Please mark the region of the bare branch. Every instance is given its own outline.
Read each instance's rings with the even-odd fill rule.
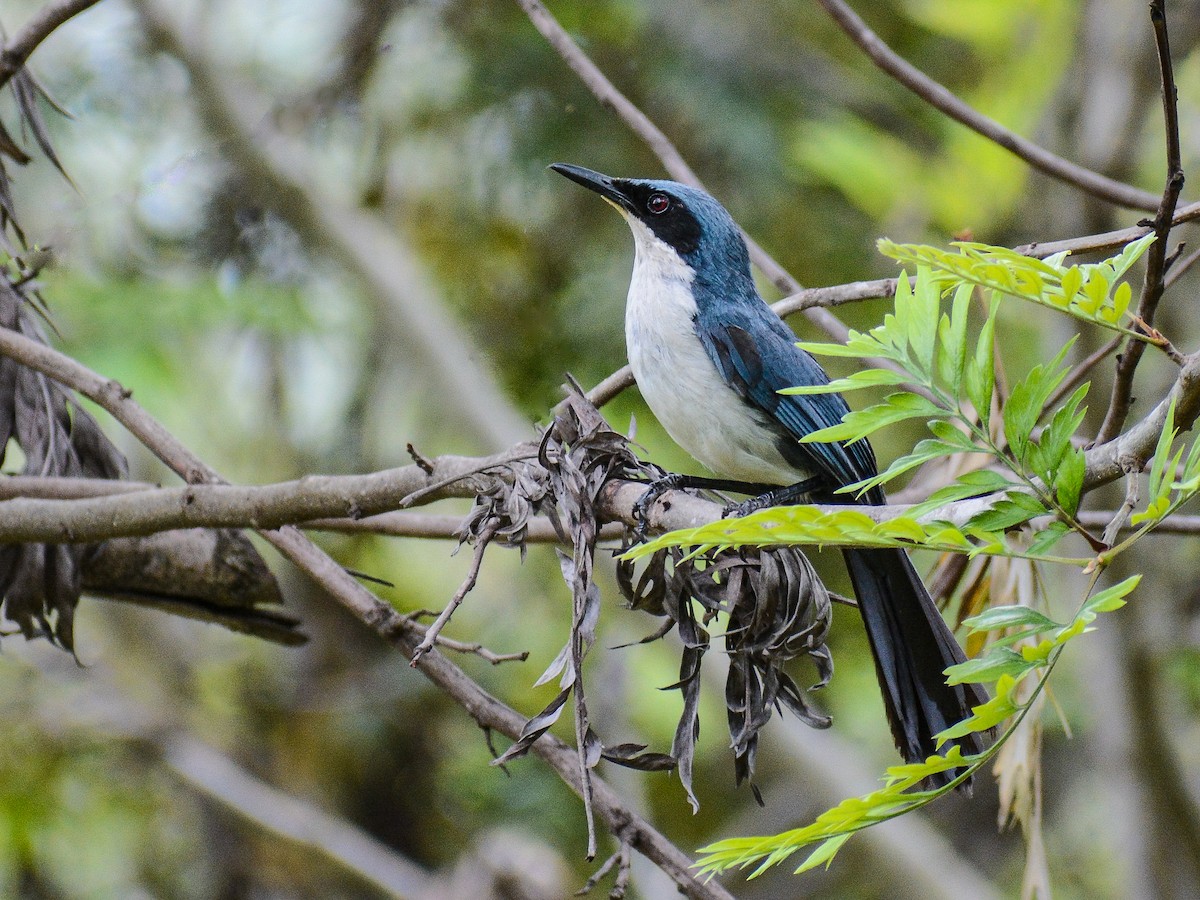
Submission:
[[[847,4],[839,0],[817,0],[849,37],[859,46],[875,65],[933,107],[1012,153],[1040,171],[1099,198],[1123,207],[1152,211],[1159,207],[1157,196],[1114,180],[1064,159],[1011,131],[973,108],[890,49]]]
[[[1165,185],[1153,224],[1156,237],[1147,254],[1147,262],[1137,315],[1142,333],[1150,333],[1158,304],[1163,294],[1169,235],[1173,222],[1175,210],[1184,184],[1184,173],[1182,168],[1177,101],[1177,91],[1170,51],[1163,0],[1151,0],[1150,10],[1159,62],[1167,153],[1167,172]],[[1128,415],[1132,400],[1133,378],[1145,348],[1144,341],[1127,339],[1123,353],[1118,356],[1115,376],[1108,410],[1097,435],[1097,442],[1102,443],[1112,440],[1120,431]]]
[[[1074,254],[1107,251],[1121,248],[1155,230],[1150,225],[1136,225],[1124,229],[1092,235],[1056,241],[1037,242],[1016,246],[1015,251],[1024,255],[1043,258],[1062,252]],[[1181,207],[1173,217],[1172,224],[1177,225],[1200,218],[1200,201]]]
[[[482,564],[483,557],[486,549],[499,527],[499,522],[491,522],[477,539],[472,559],[467,575],[449,602],[426,631],[425,635],[415,648],[410,664],[415,667],[423,656],[433,648],[442,630],[463,601],[465,597],[475,586]]]
[[[4,86],[13,75],[22,67],[39,44],[62,24],[95,4],[99,0],[58,0],[42,7],[0,51],[0,87]]]
[[[8,330],[0,328],[0,351],[94,400],[145,444],[157,457],[190,482],[221,483],[222,477],[131,399],[128,391],[61,353]],[[289,525],[277,530],[261,531],[262,536],[363,623],[395,646],[410,659],[424,631],[366,589],[322,550]],[[691,867],[691,859],[635,812],[607,784],[593,774],[590,779],[596,816],[615,834],[630,834],[632,845],[672,878],[685,895],[700,900],[732,900],[731,895],[718,884],[698,881]],[[472,716],[481,727],[497,731],[517,741],[527,719],[489,694],[440,653],[431,652],[422,657],[417,668]],[[547,734],[535,743],[530,751],[550,765],[565,783],[580,795],[583,790],[574,749]]]

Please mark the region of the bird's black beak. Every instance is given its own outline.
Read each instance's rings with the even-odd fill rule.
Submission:
[[[550,169],[599,194],[623,211],[632,211],[632,203],[630,198],[619,186],[620,180],[579,166],[562,163],[554,163],[549,166]]]

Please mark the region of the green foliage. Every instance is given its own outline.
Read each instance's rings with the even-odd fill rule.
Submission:
[[[971,284],[1061,311],[1087,322],[1143,340],[1148,338],[1139,330],[1127,327],[1135,318],[1129,310],[1133,290],[1122,278],[1154,241],[1154,234],[1148,234],[1126,246],[1117,256],[1099,263],[1064,265],[1065,252],[1042,260],[1020,254],[1010,249],[969,242],[955,242],[956,253],[925,245],[899,244],[883,239],[878,242],[880,252],[904,264],[931,268],[940,284]]]
[[[1034,498],[1013,491],[1008,497],[1021,499],[1000,500],[996,508],[983,510],[961,527],[942,520],[920,521],[910,513],[877,522],[854,506],[827,511],[815,506],[772,507],[738,519],[727,519],[666,534],[628,550],[629,558],[641,558],[667,546],[684,546],[703,549],[780,544],[826,547],[851,546],[860,547],[918,549],[963,553],[973,557],[980,554],[1046,560],[1084,567],[1092,563],[1092,558],[1047,557],[1044,552],[1032,553],[1009,540],[1004,531],[1048,512]],[[939,506],[960,498],[952,489],[958,489],[970,496],[982,492],[968,480],[950,485],[930,498]]]
[[[1184,446],[1175,447],[1178,430],[1174,424],[1175,402],[1173,398],[1169,404],[1147,479],[1147,506],[1131,515],[1130,524],[1139,527],[1118,544],[1100,554],[1100,563],[1105,564],[1118,554],[1126,550],[1200,492],[1200,438],[1194,442],[1184,458]]]
[[[958,253],[881,241],[884,252],[916,267],[915,278],[899,278],[893,312],[868,332],[852,331],[845,345],[802,343],[800,347],[819,355],[887,360],[903,371],[863,370],[825,385],[794,387],[782,392],[796,395],[903,387],[869,406],[847,414],[842,422],[804,437],[804,442],[859,441],[896,422],[923,419],[931,434],[878,475],[842,489],[863,493],[927,462],[959,454],[983,454],[990,465],[964,474],[901,514],[880,522],[854,506],[829,510],[810,506],[765,509],[749,516],[668,534],[629,552],[639,556],[669,545],[706,548],[783,543],[836,546],[918,548],[976,556],[983,554],[1071,564],[1097,574],[1116,555],[1200,490],[1200,441],[1188,453],[1175,447],[1174,406],[1169,409],[1149,477],[1149,504],[1132,518],[1139,531],[1117,547],[1106,548],[1077,522],[1086,466],[1078,432],[1086,413],[1087,382],[1072,386],[1067,358],[1075,340],[1068,341],[1051,360],[1033,366],[1001,397],[996,380],[995,327],[1002,298],[1019,298],[1108,329],[1128,333],[1130,287],[1119,280],[1151,243],[1145,237],[1105,262],[1067,267],[1059,257],[1040,262],[1001,248],[962,243]],[[841,803],[805,827],[772,837],[730,839],[705,848],[699,866],[708,873],[751,867],[755,876],[807,846],[817,845],[797,871],[828,864],[852,833],[922,806],[950,789],[922,790],[920,786],[933,773],[955,770],[958,784],[990,759],[1031,708],[1067,642],[1088,631],[1099,614],[1120,608],[1141,577],[1136,575],[1087,599],[1068,622],[1059,622],[1036,610],[1011,606],[988,609],[965,622],[975,632],[993,638],[981,655],[947,670],[948,683],[978,682],[994,685],[994,697],[938,736],[938,744],[1012,723],[985,753],[964,757],[957,745],[923,763],[889,768],[881,789]],[[1077,558],[1048,555],[1055,543],[1074,530],[1097,552]],[[939,515],[944,505],[988,495],[961,525]],[[983,320],[973,341],[968,328],[975,291],[985,290]],[[1040,518],[1032,540],[1015,541],[1009,533]],[[1033,674],[1039,679],[1032,691],[1016,689]],[[952,515],[963,522],[962,507]]]
[[[817,817],[810,825],[771,836],[726,839],[703,848],[697,865],[706,875],[753,867],[750,878],[761,874],[807,846],[818,845],[795,871],[799,873],[829,863],[853,833],[922,807],[950,791],[986,764],[1033,706],[1067,643],[1087,631],[1099,614],[1120,608],[1141,579],[1135,575],[1086,599],[1070,622],[1058,623],[1031,609],[1011,606],[992,609],[965,622],[975,632],[1009,631],[1006,637],[993,643],[983,656],[947,669],[950,683],[972,682],[995,683],[995,697],[974,709],[972,716],[938,735],[939,747],[946,741],[975,732],[985,732],[1009,719],[1013,719],[1004,735],[985,752],[964,756],[957,745],[920,763],[888,767],[882,788],[862,796],[848,799]],[[932,775],[958,770],[950,784],[930,791],[919,786]],[[1016,687],[1035,672],[1040,680],[1024,700],[1017,700]],[[1019,653],[1008,648],[1012,643],[1041,637],[1037,644],[1023,646]]]

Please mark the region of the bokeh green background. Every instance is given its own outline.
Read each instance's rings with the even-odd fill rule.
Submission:
[[[662,175],[660,163],[572,75],[515,3],[433,0],[200,0],[160,6],[226,93],[217,98],[129,2],[103,0],[46,41],[30,67],[74,119],[46,116],[72,187],[44,160],[10,171],[22,224],[32,241],[54,247],[55,263],[42,277],[63,349],[134,390],[134,397],[231,481],[258,483],[318,472],[360,473],[407,463],[406,443],[429,455],[496,451],[502,445],[462,404],[399,315],[337,248],[299,220],[297,197],[272,191],[213,112],[223,97],[248,124],[258,148],[284,148],[334,230],[344,209],[383,228],[408,272],[411,305],[450,317],[525,438],[558,399],[565,371],[589,386],[623,363],[622,310],[632,244],[617,216],[545,168],[563,160],[622,175]],[[77,627],[79,662],[45,645],[4,641],[0,679],[0,896],[239,898],[382,896],[322,854],[245,820],[189,778],[187,748],[206,747],[294,797],[364,829],[421,870],[427,897],[564,897],[588,877],[581,803],[535,759],[493,769],[485,737],[463,712],[277,558],[269,558],[313,640],[301,649],[280,649],[197,624],[85,599]],[[958,235],[1005,245],[1127,226],[1138,219],[1029,172],[1022,162],[937,114],[872,67],[814,4],[764,0],[554,2],[550,8],[603,70],[657,122],[745,228],[807,286],[883,277],[895,268],[873,250],[876,237],[943,243]],[[1058,897],[1187,896],[1199,847],[1184,826],[1198,775],[1195,539],[1152,538],[1138,561],[1151,575],[1119,624],[1089,639],[1056,680],[1046,740],[1046,844]],[[992,117],[1064,155],[1155,192],[1162,186],[1162,140],[1152,36],[1142,5],[1078,0],[886,0],[858,10],[897,51]],[[680,847],[802,823],[849,792],[862,793],[894,758],[858,617],[841,608],[832,639],[838,674],[819,698],[836,720],[828,735],[773,720],[759,752],[765,810],[734,785],[718,684],[707,690],[696,770],[701,812],[693,817],[675,778],[600,767],[603,775]],[[958,797],[850,844],[828,872],[728,882],[740,898],[954,896],[956,871],[1017,896],[1025,854],[1019,833],[997,833],[995,789],[984,778],[972,800]],[[501,651],[530,650],[528,664],[460,661],[487,689],[531,715],[554,694],[531,685],[565,640],[570,606],[551,548],[533,547],[526,561],[494,549],[449,634]],[[593,721],[606,742],[634,740],[667,750],[679,711],[675,642],[612,650],[653,630],[656,622],[621,608],[606,564],[604,615],[588,673]],[[402,610],[442,606],[464,576],[469,557],[448,541],[319,536],[342,564],[394,582],[380,594]],[[1187,172],[1193,171],[1200,104],[1199,3],[1171,3]],[[1063,345],[1071,323],[1025,307],[1006,316],[1000,343],[1006,365],[1019,372]],[[695,471],[630,391],[604,410],[620,429],[633,419],[647,455],[669,468]],[[1196,342],[1191,278],[1164,304],[1160,323],[1185,350]],[[1159,713],[1182,777],[1162,783],[1159,738],[1144,726],[1146,704]],[[113,426],[137,478],[171,482],[168,472]],[[671,897],[671,885],[638,860],[634,896]],[[1172,373],[1150,357],[1139,372],[1138,396],[1154,397]],[[1079,583],[1047,572],[1046,595],[1064,611],[1079,595]],[[40,4],[3,0],[0,19],[10,35]],[[887,307],[879,300],[838,310],[851,325],[869,326]],[[895,428],[875,445],[885,460],[904,452],[918,434]],[[847,589],[837,559],[817,561],[835,588]],[[1093,413],[1103,412],[1106,371],[1093,392]],[[509,888],[483,887],[506,870]]]

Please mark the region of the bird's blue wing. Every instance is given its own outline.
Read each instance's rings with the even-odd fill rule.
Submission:
[[[834,489],[875,475],[876,465],[872,449],[865,439],[848,445],[838,442],[801,444],[798,439],[810,433],[840,423],[849,408],[840,394],[823,394],[802,396],[778,394],[781,388],[829,383],[828,375],[808,353],[795,346],[796,337],[767,307],[763,316],[723,309],[720,321],[706,321],[703,315],[695,322],[702,343],[726,382],[746,401],[767,415],[781,428],[780,450],[795,466],[826,477]]]

